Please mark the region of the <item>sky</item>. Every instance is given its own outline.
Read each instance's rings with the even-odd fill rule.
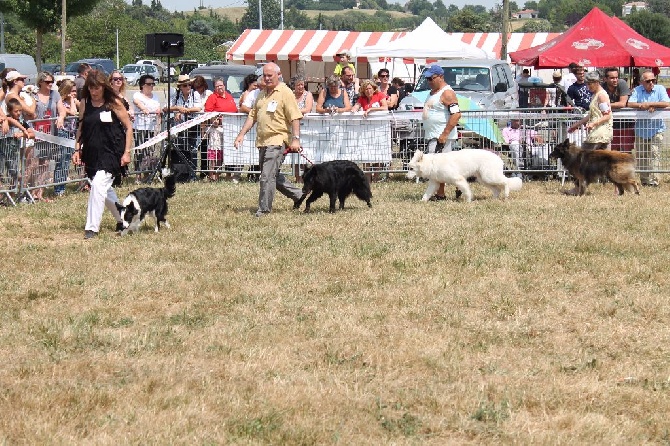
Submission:
[[[246,7],[247,3],[243,0],[161,0],[162,6],[170,11],[191,11],[201,5],[208,7],[218,8],[223,7]],[[489,10],[497,3],[501,3],[503,0],[442,0],[447,7],[452,3],[460,8],[467,4],[474,5],[483,5]],[[387,0],[391,3],[394,2],[403,4],[407,1],[399,0]],[[143,0],[143,3],[147,5],[150,4],[150,0]],[[523,2],[516,1],[519,5],[523,4]],[[127,0],[129,4],[132,0]]]

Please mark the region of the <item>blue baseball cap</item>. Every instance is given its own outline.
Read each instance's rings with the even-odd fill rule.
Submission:
[[[441,66],[437,65],[438,64],[434,64],[430,66],[422,73],[426,77],[431,77],[435,75],[442,76],[444,75],[444,71]]]

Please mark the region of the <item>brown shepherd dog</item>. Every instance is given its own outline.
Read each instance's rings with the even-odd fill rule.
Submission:
[[[571,143],[567,139],[562,143],[556,145],[549,157],[562,160],[562,164],[575,179],[577,186],[577,196],[585,195],[588,185],[602,177],[606,177],[615,184],[619,195],[623,195],[625,190],[639,194],[639,184],[636,179],[635,160],[632,154],[606,150],[584,150]]]

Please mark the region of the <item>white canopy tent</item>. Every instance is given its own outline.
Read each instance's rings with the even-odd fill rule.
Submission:
[[[483,49],[465,43],[442,30],[429,16],[423,23],[414,30],[402,37],[387,43],[376,45],[351,48],[356,57],[379,58],[400,58],[409,63],[424,63],[442,59],[496,59],[495,55]]]

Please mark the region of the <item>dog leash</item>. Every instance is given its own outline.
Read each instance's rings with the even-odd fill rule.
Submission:
[[[301,145],[299,153],[297,152],[300,156],[306,160],[310,165],[314,165],[314,163],[308,158],[303,154],[303,149]],[[284,152],[284,155],[286,155],[290,153],[296,153],[289,150],[288,147],[287,147]]]

